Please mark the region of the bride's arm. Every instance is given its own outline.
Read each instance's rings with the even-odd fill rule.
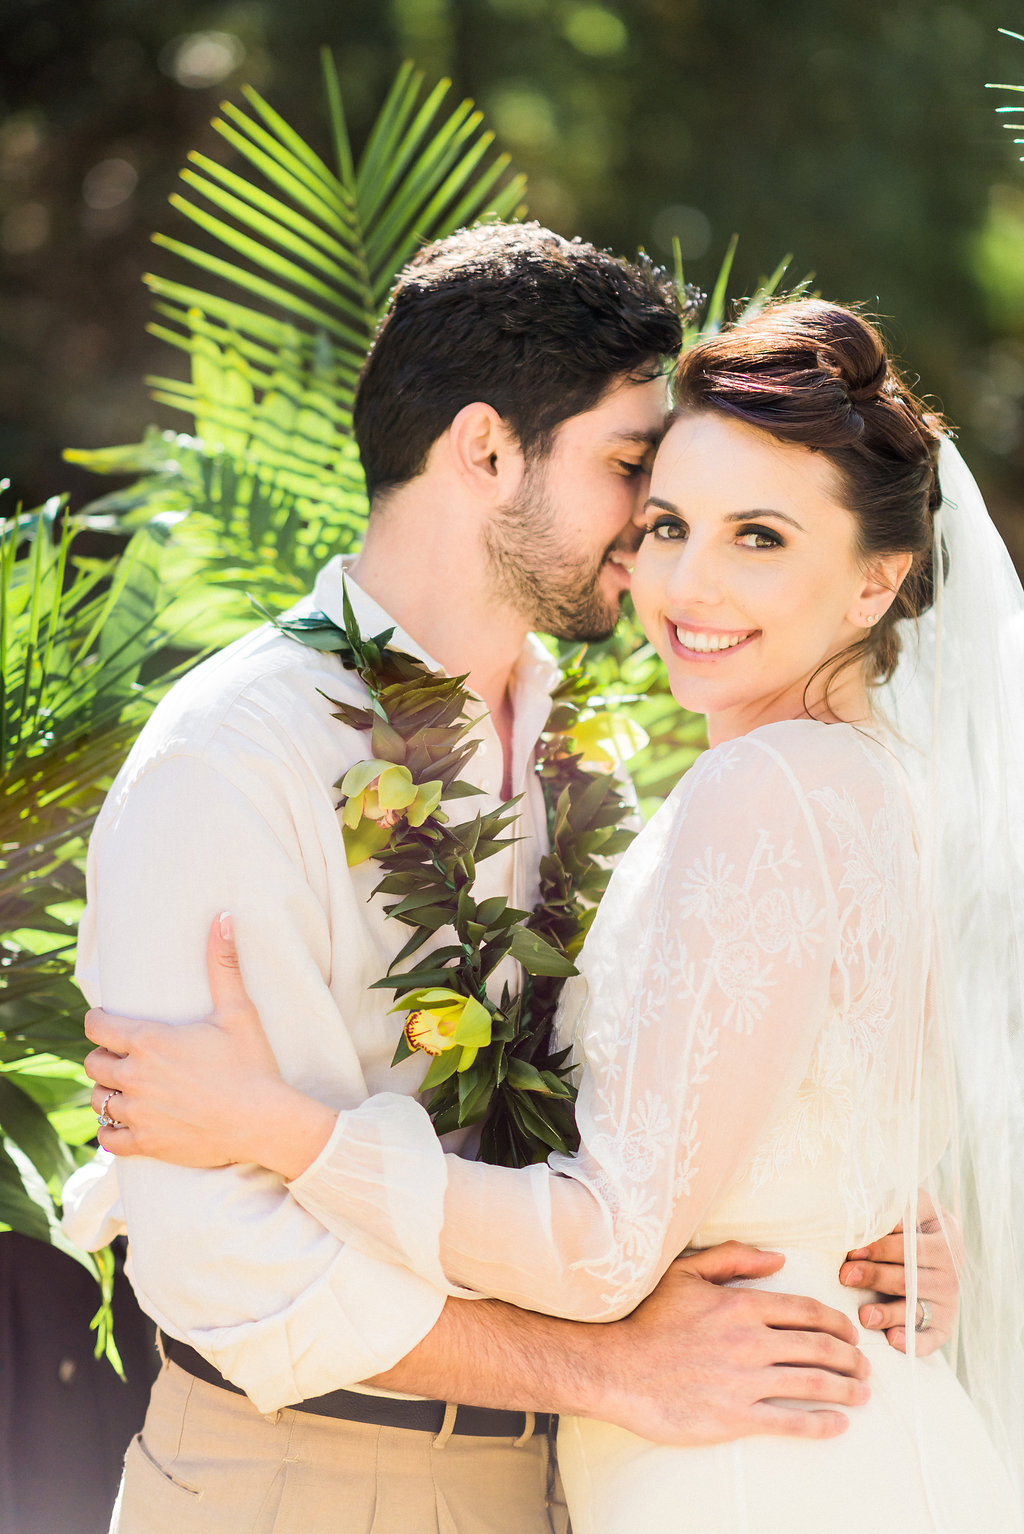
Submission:
[[[237,1160],[267,1165],[287,1179],[300,1177],[327,1148],[338,1117],[334,1110],[286,1085],[280,1078],[256,1012],[242,983],[235,944],[214,925],[209,938],[209,973],[214,1009],[208,1021],[176,1026],[117,1017],[96,1009],[87,1015],[87,1033],[99,1046],[85,1063],[95,1082],[93,1108],[124,1113],[133,1126],[99,1130],[104,1146],[120,1155],[144,1155],[177,1163],[209,1167]],[[958,1310],[957,1270],[946,1233],[951,1217],[926,1209],[918,1215],[917,1258],[919,1293],[932,1306],[932,1325],[915,1340],[919,1357],[940,1348],[950,1337]],[[852,1256],[841,1271],[844,1282],[894,1297],[886,1303],[862,1307],[860,1320],[867,1329],[886,1330],[892,1346],[905,1350],[905,1296],[904,1240],[901,1228]],[[395,1388],[431,1394],[415,1372],[407,1377],[377,1381]],[[714,1340],[708,1354],[724,1361],[729,1338],[708,1330]],[[106,1102],[109,1091],[117,1086],[128,1094]]]
[[[517,1171],[445,1157],[444,1225],[438,1231],[425,1190],[440,1153],[426,1114],[409,1098],[376,1098],[340,1118],[325,1151],[292,1185],[293,1196],[330,1228],[379,1255],[397,1256],[433,1282],[498,1296],[520,1306],[578,1319],[605,1320],[624,1314],[649,1293],[674,1256],[686,1247],[735,1172],[744,1165],[768,1122],[804,1079],[817,1033],[830,1011],[829,987],[839,938],[832,882],[810,807],[783,763],[755,742],[744,741],[697,766],[685,789],[630,850],[616,874],[588,941],[583,968],[591,993],[575,1034],[582,1069],[577,1114],[582,1143],[578,1154]]]

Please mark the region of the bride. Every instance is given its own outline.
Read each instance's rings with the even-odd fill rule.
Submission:
[[[961,1180],[967,1257],[962,1341],[976,1408],[942,1355],[908,1357],[861,1333],[873,1369],[870,1401],[851,1410],[849,1432],[824,1444],[770,1437],[696,1448],[664,1447],[591,1419],[562,1419],[557,1449],[575,1534],[651,1531],[860,1531],[869,1505],[907,1533],[1021,1528],[1020,1502],[1005,1465],[1019,1462],[1020,1304],[1011,1248],[1017,1075],[1009,1035],[1019,1003],[1019,928],[1014,925],[1020,809],[1003,795],[1021,722],[997,695],[1024,646],[1020,590],[959,457],[893,370],[875,328],[849,309],[807,299],[778,305],[686,351],[675,374],[676,413],[657,456],[631,591],[680,705],[707,714],[710,745],[620,862],[564,997],[556,1026],[579,1066],[579,1153],[517,1171],[446,1156],[418,1102],[388,1093],[338,1115],[281,1083],[268,1051],[251,1047],[258,1020],[242,1003],[218,1042],[217,1069],[195,1069],[160,1154],[196,1164],[193,1125],[203,1124],[206,1161],[258,1161],[290,1178],[293,1196],[342,1238],[412,1267],[452,1294],[481,1294],[588,1322],[623,1316],[648,1294],[678,1252],[735,1238],[784,1250],[784,1270],[761,1285],[809,1293],[856,1318],[868,1295],[836,1280],[844,1255],[916,1215],[920,1186],[954,1204]],[[103,1145],[127,1154],[148,1112],[170,1112],[125,1089]],[[96,1106],[125,1079],[110,1053],[92,1056]],[[93,1013],[92,1033],[121,1054],[131,1026]],[[179,1031],[182,1049],[202,1049],[204,1025]],[[917,1304],[912,1252],[908,1257],[908,1307]]]

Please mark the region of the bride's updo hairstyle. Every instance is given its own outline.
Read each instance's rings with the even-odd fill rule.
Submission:
[[[921,615],[932,603],[933,518],[942,500],[936,468],[943,422],[918,401],[893,367],[879,331],[858,313],[839,305],[812,299],[774,301],[753,318],[740,321],[683,352],[673,377],[676,409],[720,412],[782,440],[821,452],[838,470],[842,500],[859,525],[858,554],[867,568],[875,556],[911,551],[914,561],[889,610],[862,640],[843,654],[832,672],[863,658],[869,680],[882,682],[891,676],[899,656],[898,620]]]

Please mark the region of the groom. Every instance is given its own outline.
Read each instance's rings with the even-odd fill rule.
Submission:
[[[279,1178],[251,1166],[195,1171],[142,1158],[94,1163],[70,1184],[68,1228],[86,1246],[127,1227],[138,1299],[162,1329],[165,1357],[142,1436],[132,1444],[112,1529],[128,1534],[193,1531],[507,1531],[536,1534],[557,1526],[558,1499],[544,1431],[549,1410],[607,1418],[666,1443],[708,1442],[764,1431],[765,1396],[849,1405],[863,1398],[863,1365],[847,1320],[809,1299],[718,1287],[723,1279],[771,1272],[779,1261],[732,1246],[677,1263],[635,1315],[605,1327],[563,1322],[490,1301],[449,1300],[412,1274],[343,1247],[293,1200]],[[486,225],[426,248],[403,274],[360,382],[354,422],[373,507],[362,553],[347,565],[349,597],[364,633],[396,626],[395,645],[468,682],[482,702],[466,777],[484,791],[483,810],[522,793],[522,841],[480,866],[477,892],[531,904],[545,831],[531,755],[546,718],[554,668],[528,630],[592,639],[611,632],[628,581],[638,508],[666,411],[664,363],[681,344],[676,300],[655,274],[531,226]],[[421,1063],[390,1067],[395,1028],[386,992],[368,989],[392,959],[398,939],[370,894],[377,874],[345,865],[333,785],[366,753],[365,739],[333,718],[331,699],[362,704],[362,684],[330,659],[263,629],[192,672],[156,711],[110,794],[90,848],[90,899],[80,944],[82,988],[106,1010],[183,1022],[208,1010],[202,939],[217,910],[233,912],[246,981],[286,1078],[333,1106],[351,1106],[377,1090],[416,1092]],[[837,1413],[790,1410],[772,1431],[827,1438],[842,1429]],[[341,563],[322,571],[310,605],[341,622]]]

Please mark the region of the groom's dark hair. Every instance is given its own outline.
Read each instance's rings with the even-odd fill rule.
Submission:
[[[425,247],[402,271],[361,375],[354,407],[354,427],[371,499],[409,481],[423,471],[430,448],[468,403],[488,402],[510,426],[528,459],[548,449],[554,429],[564,420],[594,407],[615,380],[655,375],[679,350],[682,338],[681,304],[674,283],[643,254],[632,264],[577,239],[569,241],[535,224],[489,223],[461,231]]]

